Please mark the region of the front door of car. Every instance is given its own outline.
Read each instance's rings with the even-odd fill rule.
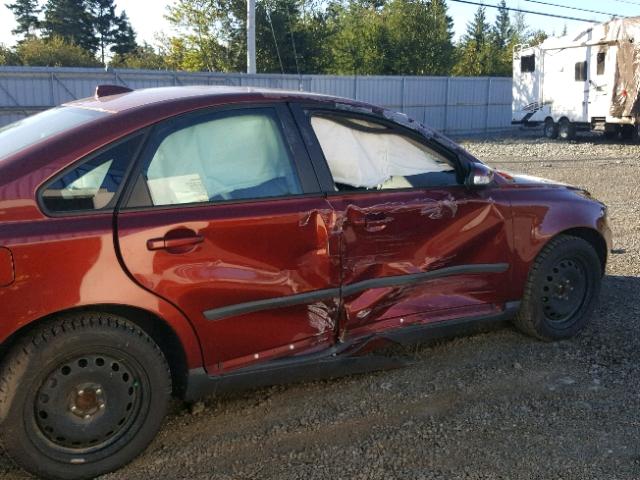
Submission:
[[[298,121],[308,120],[306,127],[314,132],[307,134],[318,170],[329,167],[333,191],[328,196],[342,228],[342,265],[344,318],[340,338],[354,337],[392,328],[465,317],[475,317],[499,313],[508,299],[505,293],[510,279],[510,254],[508,229],[509,203],[501,200],[499,192],[490,189],[471,190],[460,184],[461,178],[453,153],[398,125],[366,117],[328,111],[310,111],[303,117],[298,110]]]
[[[333,211],[319,189],[318,183],[286,107],[274,105],[190,114],[169,121],[155,128],[140,159],[139,171],[126,203],[117,215],[117,235],[122,260],[130,275],[143,286],[180,308],[192,322],[203,347],[205,364],[209,373],[227,371],[284,356],[326,347],[333,343],[339,292],[339,251],[331,249]]]

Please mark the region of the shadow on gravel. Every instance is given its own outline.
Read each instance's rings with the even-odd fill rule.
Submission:
[[[149,470],[171,472],[166,478],[178,478],[172,461],[163,460],[172,448],[191,461],[195,447],[203,451],[194,463],[205,472],[214,468],[232,472],[240,467],[225,460],[239,454],[247,468],[266,469],[260,478],[282,478],[279,473],[293,473],[280,465],[284,457],[297,448],[315,462],[323,459],[316,444],[319,437],[337,453],[367,446],[367,439],[382,430],[384,446],[391,450],[402,444],[404,468],[424,463],[460,473],[461,465],[470,459],[477,474],[471,478],[496,478],[488,464],[500,460],[502,472],[523,473],[506,478],[559,478],[558,471],[565,478],[606,478],[601,471],[620,472],[619,478],[640,478],[629,473],[634,469],[637,435],[635,411],[640,349],[640,276],[607,275],[603,280],[601,300],[590,325],[578,338],[556,343],[539,342],[516,333],[512,327],[493,326],[488,333],[442,338],[411,348],[393,348],[384,353],[408,357],[414,367],[376,375],[360,375],[347,379],[237,393],[205,402],[197,413],[177,403],[155,445],[130,467],[116,474],[114,478],[149,478]],[[447,449],[425,458],[418,442],[407,448],[406,436],[440,442]],[[32,478],[15,468],[10,460],[0,451],[0,480]],[[487,452],[485,432],[500,432]],[[528,447],[512,453],[514,443]],[[449,455],[459,450],[467,453],[458,458]],[[562,438],[557,439],[557,425],[562,425]],[[308,403],[319,394],[324,401]],[[336,411],[346,416],[335,422]],[[300,418],[312,422],[301,426]],[[486,454],[494,455],[488,462],[484,460]],[[197,478],[227,478],[222,475]],[[563,470],[570,464],[573,474]],[[260,438],[259,446],[251,439]]]

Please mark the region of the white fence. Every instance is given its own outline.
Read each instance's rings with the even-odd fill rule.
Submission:
[[[98,84],[120,84],[134,89],[167,86],[196,85],[220,85],[253,86],[315,92],[346,97],[384,106],[402,112],[443,132],[452,134],[479,133],[506,129],[511,127],[511,78],[498,78],[370,76],[282,75],[261,74],[257,75],[210,73],[195,73],[139,70],[110,70],[78,68],[18,67],[0,67],[0,126],[4,125],[39,111],[76,99],[91,96]]]

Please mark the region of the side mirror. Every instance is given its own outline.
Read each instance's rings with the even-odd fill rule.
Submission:
[[[465,186],[472,188],[480,188],[489,186],[493,184],[494,180],[494,170],[486,165],[479,163],[472,163],[469,172],[465,181]]]

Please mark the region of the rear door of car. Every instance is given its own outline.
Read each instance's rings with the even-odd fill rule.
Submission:
[[[334,216],[330,205],[321,193],[307,154],[286,105],[275,104],[220,109],[181,116],[157,126],[151,134],[140,160],[136,178],[117,217],[117,237],[122,260],[130,275],[143,286],[180,308],[192,321],[203,347],[205,364],[209,373],[228,371],[277,358],[325,348],[333,343],[339,294],[339,251],[331,246]]]
[[[508,231],[509,204],[501,199],[500,192],[489,189],[471,190],[462,185],[462,172],[455,155],[442,146],[428,141],[414,131],[376,117],[354,113],[294,105],[294,113],[302,129],[321,181],[328,192],[328,199],[335,210],[342,234],[342,288],[344,315],[339,334],[341,338],[350,338],[392,328],[460,318],[490,315],[500,312],[507,299],[505,293],[510,277],[510,245]],[[398,156],[394,161],[409,173],[414,167],[408,157],[423,151],[429,160],[434,159],[433,172],[405,177],[393,177],[382,186],[370,188],[352,188],[342,183],[336,191],[336,176],[368,176],[377,168],[368,164],[359,172],[353,172],[354,163],[368,161],[362,155],[375,155],[381,148],[389,148],[385,156]],[[344,163],[328,168],[329,157],[340,157]],[[359,182],[376,181],[360,177]],[[353,130],[344,134],[343,127]],[[341,178],[339,182],[348,182],[348,178]]]

